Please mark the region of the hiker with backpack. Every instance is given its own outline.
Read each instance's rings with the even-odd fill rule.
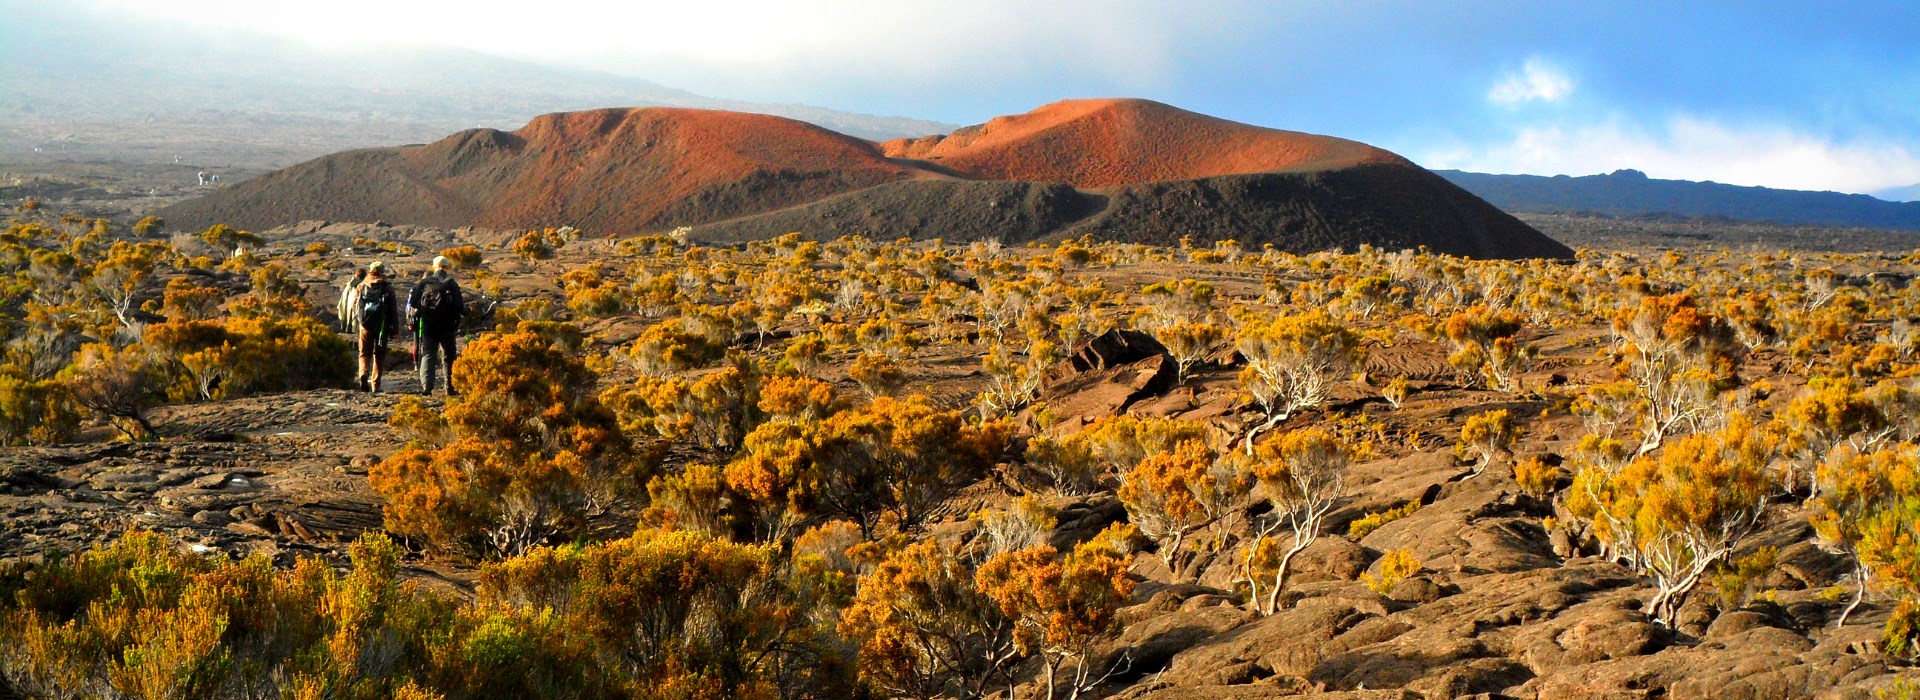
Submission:
[[[460,288],[449,269],[451,263],[444,255],[433,258],[431,269],[411,291],[408,304],[413,314],[413,326],[420,349],[417,358],[421,380],[421,394],[430,394],[437,385],[437,372],[444,367],[447,376],[446,393],[449,397],[457,394],[451,380],[451,366],[458,356],[456,344],[464,313],[464,298]]]
[[[389,273],[383,261],[374,261],[367,266],[367,278],[356,289],[357,306],[359,374],[356,381],[360,389],[374,393],[379,393],[385,356],[389,343],[400,327],[401,319],[396,295],[388,278]]]

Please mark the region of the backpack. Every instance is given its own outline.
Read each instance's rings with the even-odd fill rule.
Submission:
[[[422,282],[417,314],[421,317],[438,322],[450,320],[458,313],[458,305],[450,277],[442,276],[430,276]]]
[[[369,284],[364,286],[359,296],[360,320],[360,327],[384,330],[385,317],[391,304],[391,287],[387,284]]]

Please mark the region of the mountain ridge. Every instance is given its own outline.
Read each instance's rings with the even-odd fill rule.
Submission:
[[[765,238],[799,230],[820,237],[854,234],[891,237],[1034,240],[1094,233],[1111,240],[1171,244],[1187,237],[1270,245],[1297,252],[1368,245],[1393,249],[1427,247],[1438,252],[1481,257],[1569,257],[1571,250],[1404,158],[1359,142],[1235,123],[1145,100],[1081,100],[1061,102],[917,142],[876,143],[796,120],[748,113],[656,107],[608,109],[541,115],[515,131],[470,128],[429,144],[343,152],[277,171],[160,210],[171,223],[192,227],[222,223],[260,230],[307,220],[368,221],[507,229],[568,225],[608,235],[643,234],[690,225],[696,236],[718,240]]]
[[[1874,192],[1873,196],[1884,200],[1896,202],[1913,202],[1920,201],[1920,182],[1910,185],[1883,189]]]
[[[165,162],[180,153],[195,162],[271,169],[342,150],[436,139],[463,127],[513,127],[541,114],[622,105],[673,106],[777,114],[865,138],[883,139],[948,131],[956,126],[925,119],[862,114],[806,105],[760,103],[704,96],[639,78],[578,68],[554,67],[452,47],[358,46],[335,50],[243,32],[221,32],[125,14],[91,18],[81,9],[0,0],[0,133],[0,152],[19,157],[54,157]]]
[[[1500,175],[1436,169],[1435,173],[1509,212],[1528,213],[1590,212],[1617,216],[1671,214],[1695,217],[1718,217],[1771,223],[1906,230],[1920,230],[1920,203],[1896,203],[1866,195],[1729,185],[1720,183],[1650,178],[1638,170],[1622,170],[1606,174],[1579,176]]]

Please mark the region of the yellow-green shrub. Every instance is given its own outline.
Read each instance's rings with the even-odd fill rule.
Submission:
[[[1363,582],[1371,589],[1381,595],[1388,595],[1398,584],[1419,571],[1422,565],[1409,549],[1396,549],[1384,555],[1378,564],[1379,575],[1362,574]]]
[[[800,688],[809,688],[815,697],[846,697],[852,689],[843,686],[845,665],[813,620],[813,604],[790,585],[778,545],[740,545],[697,532],[642,530],[625,539],[590,545],[535,549],[522,556],[485,567],[479,576],[482,605],[501,605],[552,615],[565,642],[593,650],[593,663],[600,672],[621,676],[633,696],[715,698],[790,697]]]
[[[319,559],[301,559],[290,569],[277,569],[263,554],[235,561],[184,553],[156,533],[131,532],[116,542],[70,557],[54,559],[30,571],[19,567],[0,571],[0,676],[15,689],[35,697],[113,697],[188,698],[319,697],[367,700],[386,698],[602,697],[623,694],[628,686],[620,667],[598,668],[592,647],[570,637],[553,611],[496,603],[468,605],[397,580],[399,548],[382,535],[365,535],[351,547],[351,570],[341,575]]]
[[[483,255],[478,247],[471,245],[462,245],[441,250],[439,255],[445,257],[461,269],[473,269],[478,267],[483,260]]]
[[[62,383],[52,380],[35,380],[13,365],[0,366],[0,445],[52,444],[71,440],[77,431],[81,415],[80,408]]]
[[[172,321],[147,326],[142,343],[162,376],[162,385],[170,401],[212,400],[262,392],[301,390],[344,385],[353,371],[353,350],[346,340],[313,318],[256,316],[217,321]]]
[[[1353,521],[1349,525],[1348,536],[1355,540],[1362,539],[1380,527],[1411,514],[1421,508],[1421,503],[1417,501],[1410,501],[1401,506],[1369,514]]]

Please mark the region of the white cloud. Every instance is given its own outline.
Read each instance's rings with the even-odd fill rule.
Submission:
[[[1581,125],[1550,124],[1523,128],[1504,141],[1482,145],[1465,145],[1425,153],[1422,162],[1430,167],[1497,173],[1585,175],[1629,168],[1640,170],[1655,178],[1713,181],[1738,185],[1864,193],[1920,181],[1920,154],[1907,145],[1865,138],[1841,141],[1803,133],[1781,125],[1739,125],[1679,114],[1650,129],[1620,118]]]
[[[916,85],[978,85],[1032,76],[1093,78],[1125,88],[1148,88],[1171,79],[1181,38],[1220,31],[1241,1],[1192,6],[1148,0],[1066,0],[1032,3],[1021,0],[951,0],[896,2],[857,0],[731,0],[671,1],[541,0],[333,0],[323,3],[247,0],[88,0],[97,7],[214,27],[265,32],[317,44],[349,47],[362,42],[442,44],[565,65],[623,72],[688,89],[799,94],[812,87],[854,85],[870,92]]]
[[[1515,106],[1532,101],[1559,102],[1572,94],[1575,87],[1573,79],[1563,70],[1551,65],[1542,59],[1535,57],[1527,59],[1519,73],[1510,73],[1488,91],[1487,97],[1491,102],[1506,106]]]

